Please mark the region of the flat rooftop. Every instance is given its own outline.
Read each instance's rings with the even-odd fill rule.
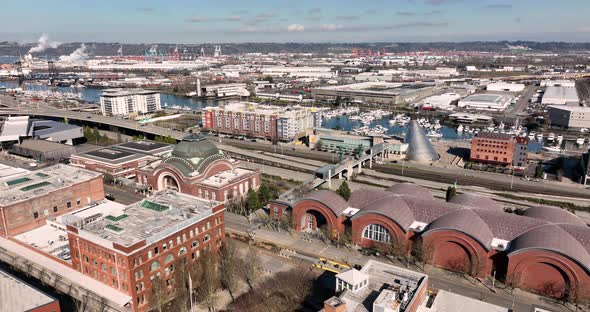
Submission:
[[[6,206],[18,202],[45,195],[53,191],[87,181],[100,176],[102,174],[63,164],[58,164],[53,166],[48,167],[16,177],[4,180],[0,182],[0,205]]]
[[[29,311],[56,301],[55,299],[17,278],[2,270],[0,270],[0,304],[1,302],[0,310],[5,311]]]
[[[360,271],[362,273],[368,277],[369,282],[367,287],[362,288],[356,292],[349,291],[345,291],[340,298],[347,303],[347,311],[354,311],[363,306],[369,311],[373,310],[373,300],[368,300],[370,296],[380,292],[385,289],[398,289],[404,291],[409,291],[409,299],[407,303],[403,305],[401,311],[404,312],[406,307],[411,305],[415,299],[414,296],[420,288],[425,287],[425,282],[429,276],[395,266],[377,261],[369,260]]]
[[[274,115],[287,115],[294,112],[301,112],[310,110],[314,111],[314,108],[308,108],[297,105],[288,107],[288,108],[281,106],[264,105],[256,103],[248,102],[233,102],[226,105],[222,107],[210,107],[206,108],[207,110],[218,111],[225,111],[247,113],[252,113],[269,116]]]
[[[107,89],[103,90],[101,97],[119,97],[123,96],[142,95],[159,94],[159,92],[150,90],[140,89],[114,88],[116,89]]]
[[[546,90],[543,96],[543,101],[554,100],[564,100],[568,102],[578,102],[579,99],[576,88],[572,88],[559,86],[551,86],[546,88]]]
[[[463,101],[474,102],[495,103],[500,103],[505,96],[504,95],[494,94],[475,94],[467,97],[462,100]]]
[[[156,142],[148,141],[134,141],[132,142],[128,142],[115,145],[118,149],[122,149],[129,150],[137,152],[153,154],[153,153],[157,153],[171,151],[174,147],[173,145]]]
[[[30,172],[29,170],[24,169],[16,167],[9,166],[4,164],[0,164],[0,184],[2,180],[9,179],[13,177],[24,175]]]
[[[423,311],[441,312],[445,311],[462,312],[471,312],[475,311],[480,312],[508,312],[510,309],[482,301],[446,291],[441,289],[437,294],[436,298],[432,306],[429,310],[425,310]]]
[[[92,241],[93,237],[82,234],[86,232],[95,236],[96,241],[106,241],[126,246],[130,246],[145,239],[148,244],[159,240],[189,225],[196,223],[212,214],[212,208],[220,204],[219,202],[207,200],[172,191],[161,191],[150,197],[126,207],[116,215],[109,215],[101,217],[92,222],[86,223],[80,231],[80,235]],[[66,222],[72,225],[76,225],[76,220],[71,219]]]
[[[202,184],[214,187],[220,187],[231,183],[235,180],[252,173],[253,171],[245,169],[240,168],[236,168],[233,170],[229,170],[220,172],[200,182]]]
[[[96,216],[119,215],[126,206],[106,199],[102,201],[77,210],[68,214],[52,218],[46,220],[46,224],[42,226],[16,236],[14,238],[34,248],[38,249],[42,252],[61,259],[70,263],[70,252],[66,227],[67,222],[73,222]]]

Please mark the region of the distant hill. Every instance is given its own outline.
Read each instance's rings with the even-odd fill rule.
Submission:
[[[494,52],[507,51],[506,43],[515,46],[529,46],[533,51],[554,52],[581,51],[590,51],[590,43],[542,42],[516,41],[511,42],[501,41],[499,42],[440,42],[418,43],[323,43],[231,43],[221,44],[223,54],[234,55],[257,52],[268,53],[290,52],[295,53],[349,53],[352,48],[371,49],[375,52],[385,48],[388,52],[402,52],[435,50],[436,51],[485,51]],[[190,53],[198,53],[203,46],[207,55],[213,54],[215,44],[158,44],[158,50],[164,53],[170,48],[178,47],[181,52],[186,49]],[[121,43],[100,43],[86,42],[91,54],[99,56],[116,55]],[[0,55],[14,55],[25,54],[35,43],[20,45],[14,42],[0,42]],[[56,57],[69,54],[80,46],[80,42],[63,44],[56,48],[50,48],[34,55],[38,56]],[[141,55],[153,45],[150,44],[123,44],[123,55]]]

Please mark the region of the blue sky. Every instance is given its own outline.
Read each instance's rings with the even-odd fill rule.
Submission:
[[[30,0],[26,1],[8,1],[2,4],[3,15],[0,19],[0,40],[15,40],[21,42],[33,42],[43,33],[60,42],[90,41],[138,43],[168,42],[173,43],[234,42],[321,42],[426,41],[525,40],[590,42],[590,1],[586,0],[335,0],[171,0],[165,1],[137,0]]]

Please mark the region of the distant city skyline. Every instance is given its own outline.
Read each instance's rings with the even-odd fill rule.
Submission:
[[[0,21],[0,41],[35,42],[41,34],[47,34],[53,40],[61,42],[76,42],[85,41],[136,43],[273,42],[376,42],[482,41],[517,40],[546,41],[590,42],[590,23],[587,18],[590,13],[590,2],[575,0],[552,1],[544,0],[483,0],[479,1],[461,0],[376,0],[354,1],[343,0],[299,1],[230,0],[210,1],[197,0],[147,1],[132,0],[120,1],[111,0],[82,2],[71,0],[46,1],[34,0],[26,3],[26,7],[21,3],[13,1],[3,4],[3,11],[8,12]]]

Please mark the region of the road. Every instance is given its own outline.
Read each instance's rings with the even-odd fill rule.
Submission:
[[[114,198],[114,201],[120,203],[124,205],[129,205],[138,202],[145,197],[134,192],[129,189],[116,188],[112,186],[106,185],[104,186],[105,194],[112,194]]]
[[[494,292],[479,282],[473,284],[462,277],[445,270],[433,268],[428,268],[427,273],[429,277],[430,288],[447,290],[465,296],[488,302],[508,308],[514,307],[514,312],[530,312],[533,305],[548,306],[534,295],[525,292],[515,291],[516,297],[512,296],[503,290],[498,290]],[[364,265],[370,259],[381,261],[389,261],[383,258],[362,255],[356,251],[324,244],[318,241],[309,242],[300,239],[298,235],[291,235],[287,233],[280,233],[261,229],[250,232],[256,242],[269,243],[283,249],[292,250],[305,257],[296,257],[298,262],[302,262],[311,266],[317,258],[324,257],[352,264]],[[244,229],[250,227],[246,224],[238,225],[246,219],[226,212],[226,232],[244,235]],[[551,311],[563,311],[559,306],[551,306]]]

